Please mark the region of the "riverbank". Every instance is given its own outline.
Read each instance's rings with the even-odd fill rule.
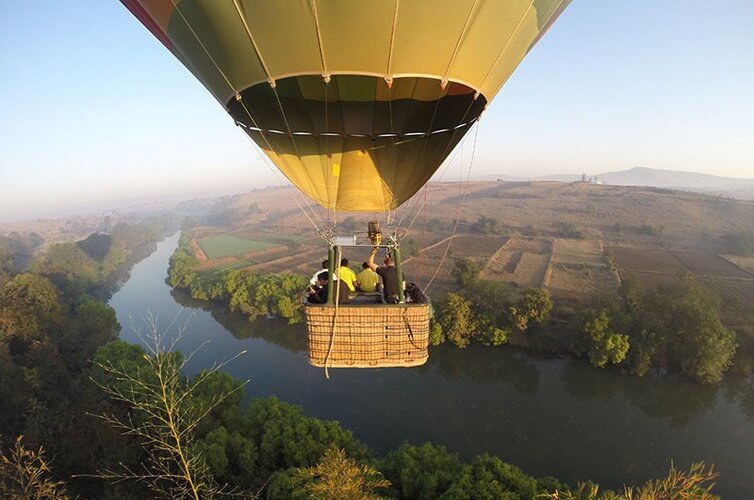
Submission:
[[[754,463],[750,450],[754,448],[754,398],[745,400],[742,384],[729,380],[719,387],[702,387],[679,378],[625,377],[616,372],[595,370],[582,361],[544,357],[509,348],[497,349],[473,345],[463,350],[445,346],[432,348],[427,366],[409,370],[336,370],[326,382],[321,371],[308,365],[303,327],[276,320],[249,322],[245,315],[227,312],[222,306],[196,301],[165,283],[168,261],[178,242],[178,235],[159,244],[157,252],[134,267],[130,279],[110,301],[123,327],[121,339],[136,343],[140,341],[129,325],[142,325],[147,310],[158,316],[158,325],[187,324],[180,350],[191,352],[208,341],[207,347],[195,355],[188,367],[191,374],[246,349],[248,353],[225,367],[235,378],[252,380],[245,393],[246,400],[275,395],[282,400],[301,406],[307,416],[336,420],[379,454],[396,448],[406,441],[417,444],[427,441],[443,445],[466,460],[487,451],[535,476],[555,476],[571,484],[590,478],[612,489],[626,482],[635,484],[665,474],[672,460],[681,469],[700,459],[715,464],[721,474],[718,491],[723,497],[740,498],[751,492],[748,475]]]

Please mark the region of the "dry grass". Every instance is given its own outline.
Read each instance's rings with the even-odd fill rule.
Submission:
[[[554,295],[559,296],[577,297],[598,294],[616,294],[618,283],[616,277],[609,267],[600,242],[592,240],[556,239],[553,244],[553,254],[547,284]]]

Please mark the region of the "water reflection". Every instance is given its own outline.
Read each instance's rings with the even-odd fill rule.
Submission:
[[[189,309],[200,309],[210,313],[213,319],[221,325],[237,339],[256,338],[284,348],[294,352],[300,352],[307,351],[308,347],[304,328],[301,324],[291,325],[285,321],[277,319],[262,319],[252,322],[242,313],[228,311],[224,304],[194,300],[187,291],[174,289],[169,292],[174,300],[183,307]]]
[[[466,380],[482,383],[501,383],[512,386],[517,393],[535,394],[539,389],[541,375],[533,357],[517,350],[509,349],[505,355],[501,354],[505,348],[495,348],[473,345],[462,350],[446,345],[438,347],[431,348],[428,365],[437,369],[438,373],[444,378],[451,381]]]
[[[622,399],[641,409],[645,415],[658,418],[667,418],[672,428],[682,428],[692,420],[713,408],[715,404],[718,390],[716,386],[702,386],[686,380],[668,377],[660,378],[649,376],[642,378],[622,374],[617,370],[605,369],[596,376],[595,369],[583,360],[573,359],[564,365],[560,375],[564,390],[570,395],[582,401],[591,400],[605,401],[615,398]]]

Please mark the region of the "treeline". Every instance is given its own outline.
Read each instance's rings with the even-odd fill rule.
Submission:
[[[253,320],[263,316],[271,315],[285,319],[292,324],[302,321],[302,293],[307,285],[307,280],[303,276],[290,274],[258,276],[249,270],[225,270],[200,272],[198,269],[199,261],[195,258],[188,235],[182,234],[177,248],[171,257],[168,272],[168,283],[173,287],[187,290],[194,299],[207,301],[212,300],[226,303],[231,311],[240,311]]]
[[[31,262],[29,269],[32,273],[48,277],[61,291],[68,300],[73,300],[85,293],[100,299],[107,299],[122,272],[128,269],[130,264],[152,251],[166,228],[161,222],[146,222],[138,224],[121,223],[114,225],[109,233],[94,233],[82,241],[57,243],[49,246]]]
[[[16,459],[0,463],[5,468],[0,475],[0,488],[10,488],[3,477],[8,474],[7,467],[33,470],[33,465],[40,463],[37,451],[43,445],[48,455],[55,457],[55,479],[66,478],[74,489],[85,498],[101,497],[104,490],[90,480],[69,478],[74,474],[94,470],[105,460],[119,461],[141,456],[141,450],[112,429],[85,414],[116,410],[89,381],[91,361],[101,346],[117,338],[120,329],[115,313],[107,304],[94,298],[103,293],[108,276],[123,270],[136,252],[159,237],[159,227],[139,225],[118,225],[106,242],[98,235],[79,242],[53,245],[31,262],[28,273],[16,269],[0,287],[0,448],[13,447],[16,436],[24,436],[25,450],[16,449]],[[14,496],[3,489],[0,494],[4,498],[49,498],[41,495]],[[119,487],[108,489],[115,497],[119,497]],[[50,485],[39,484],[40,492]],[[87,252],[101,252],[92,257]]]
[[[725,327],[720,319],[721,303],[717,296],[702,286],[689,274],[680,275],[677,281],[644,292],[634,280],[624,280],[619,297],[576,310],[564,307],[553,311],[554,304],[546,290],[531,288],[520,294],[504,282],[480,279],[478,265],[467,259],[457,259],[452,272],[461,290],[438,304],[438,317],[433,326],[431,341],[436,345],[447,340],[462,348],[474,341],[489,345],[507,344],[553,352],[562,352],[585,357],[595,366],[617,365],[638,377],[650,373],[680,373],[702,384],[718,383],[732,363],[737,348],[736,333]]]
[[[34,232],[26,233],[13,232],[4,236],[0,236],[0,286],[7,282],[18,272],[27,266],[35,252],[44,242],[43,238]]]

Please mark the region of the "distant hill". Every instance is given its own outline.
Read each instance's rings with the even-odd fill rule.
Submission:
[[[622,186],[642,186],[673,189],[725,196],[742,199],[754,199],[754,178],[742,179],[717,176],[692,172],[666,170],[641,167],[636,167],[626,170],[603,173],[595,176],[603,184]],[[573,182],[581,179],[581,175],[562,174],[531,178],[516,178],[505,175],[497,176],[491,175],[483,176],[484,179],[519,180],[545,180],[565,182]]]
[[[605,173],[598,176],[599,180],[606,184],[662,187],[667,188],[680,187],[709,190],[722,189],[754,189],[754,179],[739,179],[692,172],[655,169],[640,167],[636,167],[627,170]]]

